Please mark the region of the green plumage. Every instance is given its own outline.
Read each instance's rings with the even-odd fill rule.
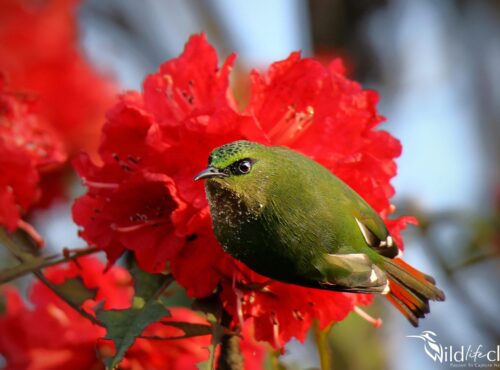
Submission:
[[[395,257],[398,250],[379,215],[351,188],[319,164],[302,155],[283,147],[266,146],[246,141],[239,141],[214,149],[209,158],[209,168],[198,175],[196,179],[206,179],[206,190],[212,216],[214,232],[226,251],[258,273],[277,280],[309,287],[351,292],[388,292],[390,275],[385,272],[389,257]],[[422,297],[421,301],[426,304],[427,299],[438,299],[441,292],[433,286],[435,295]]]

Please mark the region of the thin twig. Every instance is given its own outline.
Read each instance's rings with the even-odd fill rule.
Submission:
[[[137,336],[136,338],[140,339],[153,340],[178,340],[196,337],[208,335],[212,334],[210,333],[205,333],[207,334],[188,335],[184,335],[168,337],[155,336],[141,335]]]
[[[475,265],[478,263],[486,262],[496,258],[500,258],[500,252],[496,251],[493,252],[487,253],[486,253],[473,256],[449,268],[450,272],[453,273],[457,272],[458,270]]]
[[[54,292],[57,296],[72,308],[77,311],[80,315],[86,318],[94,324],[100,326],[104,326],[99,320],[87,312],[79,306],[75,304],[66,298],[63,293],[61,293],[59,289],[46,278],[41,271],[34,271],[35,276],[49,289]]]
[[[222,335],[220,330],[222,322],[222,318],[224,310],[223,310],[221,301],[220,300],[220,287],[218,287],[215,314],[216,321],[213,326],[213,329],[211,343],[210,359],[209,360],[210,366],[210,370],[215,370],[216,352],[216,346],[221,343],[221,337]]]
[[[439,251],[439,249],[435,241],[426,231],[422,231],[422,236],[426,239],[423,244],[432,255],[434,261],[438,263],[440,267],[445,273],[451,286],[454,290],[456,295],[465,303],[465,306],[470,308],[471,312],[475,312],[471,316],[472,319],[476,324],[481,329],[483,333],[487,333],[493,340],[498,340],[500,336],[499,332],[491,324],[492,321],[487,318],[487,316],[482,308],[470,294],[467,289],[462,288],[457,276],[449,266],[446,260]]]
[[[65,297],[56,286],[49,281],[43,274],[40,270],[34,270],[33,273],[46,287],[52,291],[61,299],[72,308],[84,317],[91,321],[95,325],[103,326],[97,319],[77,305],[72,302]],[[19,262],[24,263],[36,257],[28,258],[29,254],[20,252],[18,247],[11,238],[7,235],[6,231],[0,228],[0,242],[2,242],[16,258]]]
[[[165,279],[162,284],[161,287],[157,290],[152,298],[154,300],[158,299],[165,291],[171,284],[171,283],[175,281],[175,279],[172,274],[169,274],[165,276]]]
[[[70,253],[61,257],[59,254],[48,256],[44,258],[40,257],[35,257],[45,261],[37,265],[33,266],[28,264],[25,266],[17,266],[0,271],[0,285],[23,276],[36,270],[39,270],[62,263],[74,260],[83,256],[99,252],[100,250],[96,248],[86,248],[88,249],[76,250],[66,250]],[[14,271],[10,274],[9,271]]]
[[[243,370],[244,366],[244,363],[240,344],[241,340],[240,336],[230,332],[228,333],[221,332],[222,336],[220,338],[220,348],[219,357],[217,363],[217,370]],[[221,328],[229,327],[229,326],[232,321],[232,317],[228,312],[223,309],[221,304],[219,304],[220,310],[220,319],[219,323]]]
[[[219,360],[217,368],[219,370],[244,370],[244,363],[240,344],[241,338],[235,335],[226,334],[221,337]]]

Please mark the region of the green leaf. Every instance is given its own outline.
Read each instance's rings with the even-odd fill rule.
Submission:
[[[203,298],[194,300],[192,304],[192,309],[201,311],[205,313],[208,321],[211,323],[212,331],[211,343],[208,349],[209,349],[210,355],[207,363],[202,363],[198,364],[199,368],[206,366],[211,370],[215,368],[216,348],[220,344],[222,336],[226,329],[221,324],[223,312],[218,292],[210,296]]]
[[[210,357],[210,370],[215,369],[216,348],[221,342],[222,337],[224,329],[220,324],[218,321],[213,323],[212,328],[212,333],[211,344],[209,348],[210,354],[209,359]]]
[[[129,348],[149,324],[156,322],[163,318],[170,316],[170,312],[167,307],[162,301],[161,296],[164,291],[173,280],[172,275],[156,274],[151,274],[143,271],[135,264],[129,269],[134,279],[135,294],[131,308],[122,310],[97,310],[97,318],[105,327],[107,331],[105,338],[113,341],[116,348],[116,352],[114,356],[105,360],[107,369],[113,369],[120,363]]]
[[[209,352],[209,358],[205,361],[201,362],[197,364],[197,368],[201,370],[211,370],[215,369],[216,351],[217,347],[221,341],[223,331],[224,333],[224,328],[219,324],[215,322],[211,327],[211,332],[212,336],[210,346],[207,348]]]
[[[167,326],[171,326],[182,330],[184,334],[177,336],[169,338],[163,338],[166,339],[182,339],[199,336],[210,335],[214,332],[212,325],[194,323],[175,321],[162,321],[161,324]],[[229,332],[229,330],[225,329],[225,332]]]
[[[55,285],[54,286],[61,295],[63,295],[66,300],[78,306],[82,305],[86,300],[91,299],[95,299],[97,293],[97,289],[90,289],[85,286],[80,276],[65,280],[64,283]]]
[[[130,270],[134,280],[135,295],[141,297],[145,300],[149,300],[153,298],[165,283],[170,283],[170,275],[158,274],[153,274],[145,272],[141,269],[135,264]]]
[[[145,302],[141,298],[135,300],[132,308],[121,310],[115,310],[101,311],[97,312],[97,319],[105,326],[107,331],[105,339],[111,339],[115,344],[116,348],[116,352],[114,356],[105,360],[107,369],[114,369],[120,363],[129,347],[134,343],[136,337],[140,335],[145,328],[150,324],[170,315],[169,310],[161,303],[155,300]]]

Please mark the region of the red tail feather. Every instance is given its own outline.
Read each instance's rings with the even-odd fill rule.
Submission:
[[[433,278],[419,271],[400,259],[385,259],[383,265],[388,275],[390,292],[385,296],[414,326],[418,326],[418,319],[424,317],[429,311],[428,300],[436,300],[440,301],[444,300],[444,295],[442,291],[435,287],[435,282]]]

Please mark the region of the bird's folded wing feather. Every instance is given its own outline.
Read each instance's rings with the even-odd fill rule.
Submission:
[[[385,273],[377,266],[371,262],[367,255],[360,253],[355,253],[351,254],[325,254],[321,256],[314,261],[314,266],[321,273],[322,279],[318,282],[322,287],[334,290],[345,291],[371,293],[382,293],[387,289],[388,281]]]
[[[352,217],[354,217],[359,228],[368,246],[375,250],[380,254],[386,257],[393,258],[397,256],[399,252],[398,247],[389,233],[384,222],[378,213],[356,193],[350,188],[344,185],[340,194],[338,195],[352,212]]]

